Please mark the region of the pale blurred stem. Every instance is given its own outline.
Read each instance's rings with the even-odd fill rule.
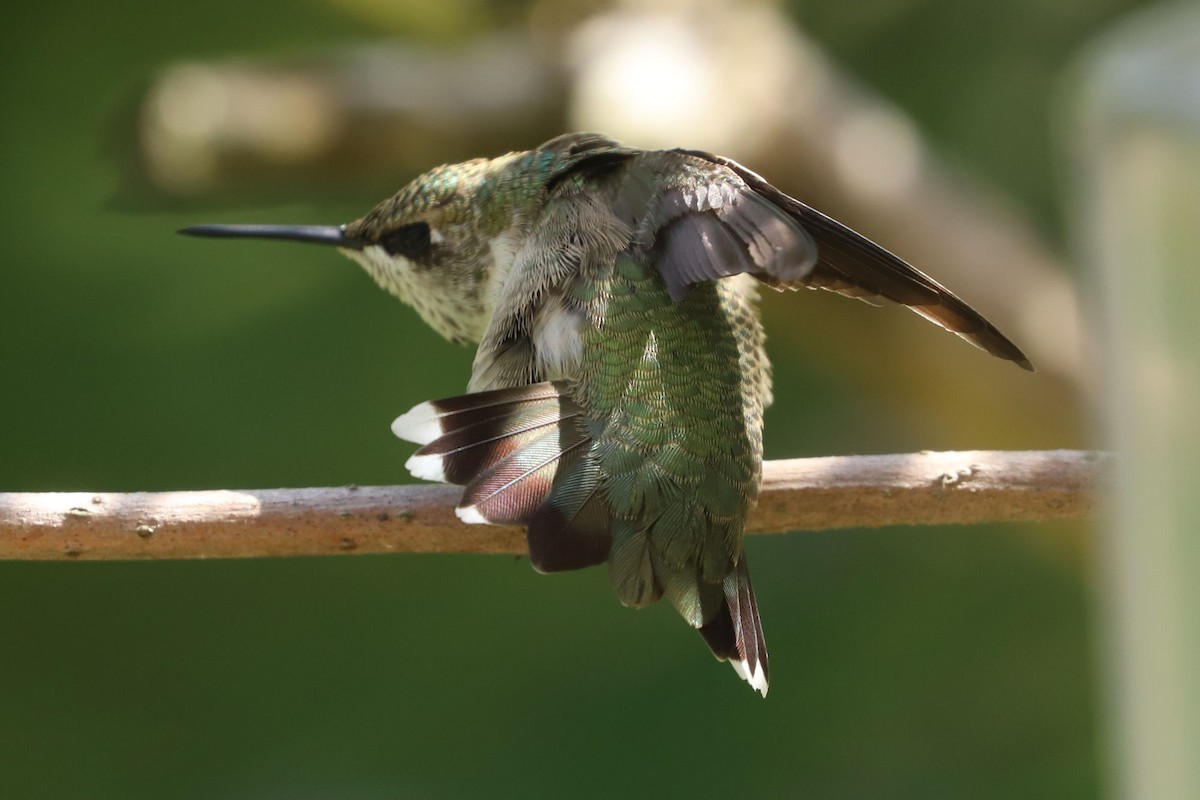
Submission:
[[[452,512],[461,490],[450,485],[140,493],[0,493],[0,560],[85,560],[230,558],[396,552],[485,553],[521,554],[526,550],[521,528],[459,523]],[[1085,517],[1091,511],[1109,457],[1086,451],[969,451],[961,452],[815,458],[766,462],[762,494],[747,529],[751,533],[865,527],[1011,521],[1032,522]]]

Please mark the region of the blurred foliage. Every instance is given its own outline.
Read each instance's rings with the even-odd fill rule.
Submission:
[[[1041,526],[919,529],[758,538],[748,545],[774,663],[771,697],[761,702],[664,607],[634,614],[615,603],[601,570],[541,578],[522,561],[498,557],[363,557],[240,563],[0,564],[0,785],[10,797],[269,797],[777,795],[832,797],[1094,797],[1099,783],[1085,580],[1073,532]],[[314,248],[184,241],[172,233],[197,215],[115,210],[114,122],[153,75],[173,61],[243,54],[300,54],[375,37],[384,27],[358,4],[65,2],[10,8],[1,31],[0,209],[5,220],[0,298],[0,491],[144,490],[395,483],[409,448],[388,434],[390,419],[415,401],[461,390],[471,353],[440,341],[349,262]],[[943,151],[1007,190],[1056,236],[1051,86],[1074,46],[1129,2],[956,4],[945,0],[843,3],[823,0],[797,4],[797,19],[856,74],[913,113]],[[767,444],[772,455],[962,446],[934,439],[939,425],[897,397],[854,395],[854,378],[808,373],[784,350],[773,354],[789,413],[771,417]],[[340,195],[222,214],[219,221],[339,222],[356,216],[379,198]],[[481,2],[459,2],[436,13],[398,12],[390,30],[441,38],[477,27]],[[494,20],[510,20],[512,3],[495,2]]]
[[[838,61],[921,122],[922,130],[945,157],[957,160],[1015,197],[1052,241],[1062,241],[1060,151],[1050,133],[1063,121],[1056,113],[1058,78],[1081,46],[1107,23],[1122,13],[1147,4],[1141,0],[1063,0],[1050,3],[1022,0],[986,3],[949,0],[863,0],[852,4],[807,0],[792,0],[790,5],[807,32],[818,39]]]

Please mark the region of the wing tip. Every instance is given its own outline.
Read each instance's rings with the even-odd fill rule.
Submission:
[[[997,330],[989,325],[992,336],[986,339],[974,339],[963,336],[969,341],[994,356],[1011,362],[1022,369],[1029,372],[1034,373],[1036,369],[1030,359],[1025,355],[1023,351]]]

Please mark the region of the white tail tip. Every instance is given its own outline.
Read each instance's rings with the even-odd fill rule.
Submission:
[[[434,454],[430,455],[415,454],[407,460],[405,467],[413,477],[424,480],[442,482],[447,482],[443,467],[443,456]]]
[[[761,661],[756,663],[753,671],[750,670],[748,663],[744,660],[730,660],[730,663],[738,675],[765,698],[767,696],[768,688],[766,676],[763,670]]]
[[[428,444],[443,434],[439,412],[430,402],[424,402],[417,405],[394,420],[391,427],[393,433],[401,439],[423,445]]]
[[[455,514],[462,522],[470,524],[487,524],[488,520],[478,511],[474,504],[469,506],[459,507],[455,509]]]

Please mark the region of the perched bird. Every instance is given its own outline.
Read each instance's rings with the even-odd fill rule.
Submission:
[[[530,557],[538,571],[553,572],[607,563],[612,586],[622,603],[639,608],[665,597],[713,650],[765,697],[768,686],[767,650],[743,545],[745,521],[757,497],[761,475],[763,410],[771,401],[770,371],[754,301],[758,283],[777,289],[822,288],[860,299],[898,302],[990,353],[1031,370],[1026,356],[983,317],[936,282],[871,241],[779,190],[733,160],[691,150],[648,151],[627,147],[595,133],[562,135],[533,150],[435,168],[359,219],[342,227],[198,225],[181,232],[197,236],[283,239],[331,244],[361,264],[380,285],[411,305],[434,330],[455,342],[478,342],[466,395],[418,404],[393,422],[395,435],[421,445],[406,465],[416,477],[466,486],[456,514],[465,522],[525,525]]]

